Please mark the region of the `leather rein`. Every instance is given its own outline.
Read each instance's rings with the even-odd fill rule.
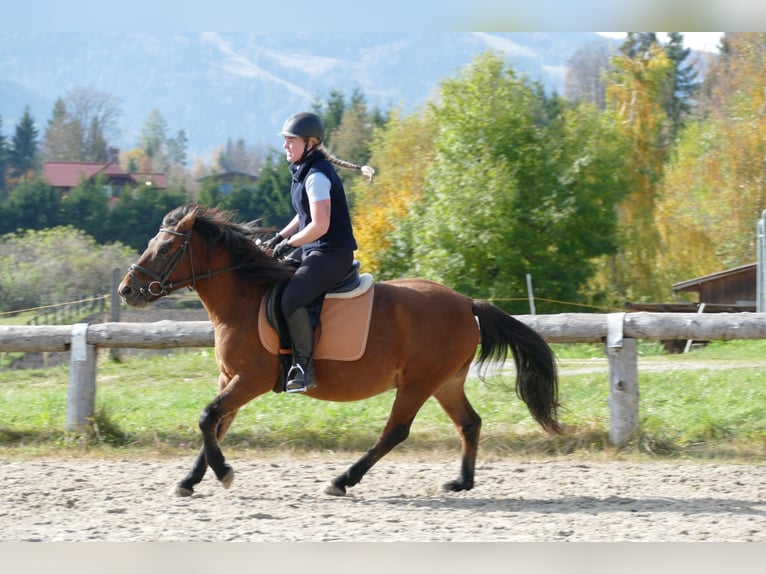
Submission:
[[[196,289],[196,282],[201,279],[208,279],[214,276],[241,268],[248,264],[242,264],[217,270],[209,270],[205,273],[197,275],[194,268],[193,253],[189,248],[191,240],[192,229],[184,233],[162,226],[159,231],[184,238],[182,245],[173,255],[160,274],[152,270],[137,264],[133,264],[128,268],[131,275],[136,271],[148,276],[153,280],[145,287],[140,287],[139,292],[143,295],[150,295],[156,297],[166,296],[186,284],[190,290]],[[190,278],[177,281],[167,281],[187,251],[189,255],[189,264],[192,276]]]

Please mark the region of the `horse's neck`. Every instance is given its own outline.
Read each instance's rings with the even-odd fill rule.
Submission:
[[[256,283],[239,281],[233,273],[227,273],[220,276],[198,282],[196,289],[200,299],[214,325],[225,324],[240,324],[249,317],[256,321],[263,292],[263,287]]]

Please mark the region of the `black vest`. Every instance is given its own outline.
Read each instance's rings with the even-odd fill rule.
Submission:
[[[304,229],[311,220],[309,201],[304,182],[310,173],[320,172],[326,176],[330,182],[331,215],[328,231],[318,239],[302,246],[305,254],[317,249],[339,249],[356,250],[357,246],[352,227],[350,214],[343,185],[332,165],[320,152],[312,151],[301,164],[290,164],[290,170],[292,174],[291,198],[293,207],[299,216],[300,230]]]

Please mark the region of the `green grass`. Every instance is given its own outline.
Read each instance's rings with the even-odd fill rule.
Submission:
[[[627,456],[762,461],[766,446],[766,368],[748,365],[738,368],[689,370],[685,364],[729,360],[752,361],[766,358],[766,341],[717,342],[687,355],[661,356],[655,344],[639,345],[639,375],[641,430],[634,440],[617,454],[609,445],[608,366],[589,374],[567,375],[563,369],[560,384],[561,420],[568,432],[558,437],[547,436],[532,420],[524,404],[513,395],[512,378],[470,381],[466,388],[471,401],[484,420],[481,452],[512,456]],[[122,363],[113,362],[104,351],[98,364],[96,412],[92,433],[77,434],[64,431],[67,405],[68,365],[40,370],[0,370],[0,453],[7,457],[78,455],[113,456],[176,455],[198,447],[200,439],[197,423],[202,408],[214,397],[218,372],[210,349],[160,357],[127,359]],[[361,453],[372,445],[386,421],[393,399],[392,393],[353,403],[333,403],[311,400],[302,396],[269,393],[243,407],[223,445],[227,450],[274,449],[354,451]],[[460,444],[452,424],[433,400],[428,401],[416,419],[409,439],[397,451],[449,450],[457,455]],[[555,350],[561,359],[603,359],[603,349],[597,345],[558,345]],[[668,361],[674,368],[660,372],[640,371],[643,362]]]

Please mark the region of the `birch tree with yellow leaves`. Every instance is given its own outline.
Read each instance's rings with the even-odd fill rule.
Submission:
[[[619,249],[617,253],[602,260],[600,270],[592,282],[593,286],[614,293],[614,304],[621,304],[626,300],[649,300],[661,297],[665,289],[664,279],[660,271],[661,236],[655,225],[656,210],[662,183],[664,165],[669,151],[669,121],[663,105],[672,73],[672,64],[660,44],[654,44],[634,55],[615,56],[607,92],[607,106],[623,135],[630,143],[630,152],[625,156],[623,169],[628,182],[628,194],[617,207],[619,228]]]
[[[724,41],[725,50],[711,66],[706,76],[705,87],[699,106],[700,118],[685,129],[672,159],[667,167],[662,196],[657,211],[658,230],[667,248],[662,256],[662,266],[672,281],[678,281],[728,268],[751,263],[756,260],[755,234],[756,223],[766,205],[766,33],[762,32],[726,34]]]

